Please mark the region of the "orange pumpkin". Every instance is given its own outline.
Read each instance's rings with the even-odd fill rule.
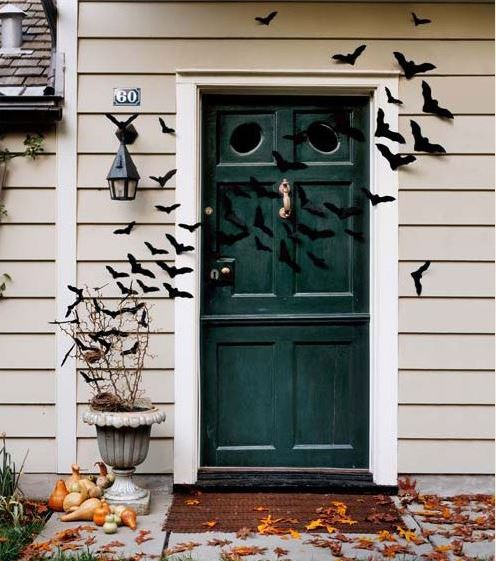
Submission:
[[[64,480],[59,479],[56,483],[54,488],[48,500],[48,507],[54,511],[63,512],[63,505],[64,499],[68,493]]]
[[[93,522],[98,526],[102,526],[104,525],[106,516],[110,514],[110,508],[106,501],[101,501],[101,506],[95,509],[94,513],[93,514]]]

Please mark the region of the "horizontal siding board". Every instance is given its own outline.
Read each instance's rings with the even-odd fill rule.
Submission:
[[[26,473],[56,473],[56,440],[53,438],[9,438],[7,441],[7,448],[9,452],[15,460],[17,465],[20,467],[27,451],[27,456],[23,471]],[[22,478],[21,480],[21,490],[22,488]]]
[[[450,192],[442,191],[438,192],[428,191],[420,191],[409,192],[405,191],[400,193],[398,200],[399,208],[399,223],[403,225],[480,225],[494,225],[494,192]]]
[[[115,153],[118,143],[115,134],[115,126],[106,119],[103,114],[96,115],[80,115],[78,119],[78,153]],[[157,115],[141,115],[133,122],[139,134],[131,149],[135,153],[155,153],[159,154],[168,153],[175,153],[175,134],[163,134]],[[175,128],[175,117],[170,115],[162,117],[169,127]],[[162,96],[163,92],[154,92],[153,96]]]
[[[152,439],[147,457],[144,463],[137,467],[137,474],[143,474],[150,473],[155,474],[172,473],[173,459],[173,443],[172,439]],[[81,466],[83,470],[92,469],[94,462],[100,459],[97,443],[95,438],[79,438],[77,444],[77,461]]]
[[[407,370],[417,369],[434,370],[440,369],[445,370],[465,370],[469,369],[478,370],[490,370],[494,368],[494,337],[490,335],[418,334],[401,334],[399,338],[399,368]]]
[[[147,39],[79,39],[79,73],[173,73],[178,69],[196,68],[209,69],[326,69],[343,69],[337,64],[330,61],[332,53],[353,51],[361,40],[292,40],[282,39],[277,41],[261,39],[250,40],[248,48],[247,40],[239,39],[206,40],[202,39],[187,40]],[[361,70],[373,69],[398,70],[398,65],[392,54],[393,49],[418,62],[430,62],[437,67],[434,75],[454,75],[475,74],[492,75],[494,68],[494,51],[492,41],[448,41],[426,40],[421,42],[413,40],[367,40],[368,50],[357,61],[354,68]]]
[[[494,263],[441,262],[437,262],[432,264],[424,278],[422,296],[427,297],[494,297],[495,273]],[[419,262],[401,262],[399,266],[399,296],[416,296],[415,286],[410,273],[419,267]]]
[[[48,370],[44,371],[26,370],[18,370],[14,371],[4,370],[0,370],[0,386],[2,389],[0,393],[0,403],[5,404],[53,404],[55,401],[55,375],[54,371]],[[0,367],[4,367],[0,362]]]
[[[248,2],[211,2],[207,4],[163,2],[118,3],[98,2],[81,2],[79,14],[79,37],[201,37],[222,38],[226,37],[259,38],[301,37],[306,38],[338,37],[355,38],[365,37],[372,38],[493,38],[493,11],[489,5],[431,5],[421,11],[433,19],[433,24],[419,28],[413,26],[411,13],[412,5],[392,4],[380,10],[371,4],[361,3],[348,4],[338,3],[296,3],[278,2],[270,4],[270,9],[279,11],[269,30],[253,21],[256,16],[265,15],[264,4],[255,4]],[[385,16],[389,25],[383,25]]]
[[[0,334],[0,346],[1,368],[6,369],[19,369],[23,370],[30,369],[53,369],[55,365],[55,336],[51,334]]]
[[[0,249],[0,261],[7,260],[53,260],[55,257],[55,227],[52,225],[8,225],[2,225]]]
[[[399,256],[401,260],[415,260],[476,261],[492,261],[494,257],[494,229],[490,227],[420,227],[402,226],[399,230]]]
[[[490,441],[450,440],[441,441],[437,440],[400,440],[398,444],[398,473],[457,474],[494,474],[494,443]]]
[[[56,266],[54,262],[18,261],[3,261],[0,265],[0,272],[8,272],[12,279],[8,284],[5,292],[5,296],[14,298],[19,297],[55,297],[55,287]],[[0,247],[4,243],[2,229]]]
[[[20,437],[24,438],[29,437],[54,437],[56,421],[55,416],[55,406],[51,405],[17,405],[0,405],[0,416],[2,419],[2,432],[5,432],[8,438],[13,437]]]
[[[115,153],[110,155],[80,155],[78,158],[78,187],[83,188],[100,188],[108,192],[106,177],[114,159]],[[135,154],[132,145],[129,150],[135,163],[141,177],[138,188],[150,187],[161,190],[159,184],[148,177],[155,176],[163,175],[168,171],[175,168],[175,156],[153,155],[145,155]],[[175,176],[168,181],[166,188],[170,189],[175,187]],[[117,143],[114,150],[117,151]]]
[[[1,143],[2,149],[6,148],[13,153],[19,153],[24,152],[25,148],[24,142],[26,138],[26,134],[22,132],[12,132],[2,135]],[[50,154],[55,153],[56,147],[56,133],[55,128],[50,128],[52,129],[42,131],[43,139],[43,154]],[[33,161],[28,158],[26,161]]]
[[[479,372],[475,371],[404,371],[399,372],[399,404],[494,404],[495,377],[494,372],[486,371]]]
[[[7,297],[1,301],[1,310],[0,333],[51,333],[55,331],[55,326],[47,323],[55,319],[55,299],[18,299]]]
[[[493,299],[459,299],[409,298],[399,300],[399,331],[403,333],[494,333],[494,324],[495,312]],[[428,284],[428,271],[422,280],[423,284]]]
[[[33,188],[37,187],[44,188],[53,188],[56,184],[56,155],[40,155],[34,160],[23,158],[18,158],[12,159],[9,163],[4,185],[6,187],[12,187]]]
[[[427,439],[431,438],[442,439],[494,439],[494,406],[455,405],[436,406],[430,405],[402,405],[399,407],[398,428],[399,438],[417,439]]]

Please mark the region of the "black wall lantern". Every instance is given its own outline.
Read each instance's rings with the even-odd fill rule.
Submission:
[[[120,141],[120,145],[107,177],[112,200],[134,200],[135,198],[140,176],[136,167],[126,147],[126,144],[132,144],[138,135],[133,125],[129,124],[138,116],[136,115],[124,122],[120,122],[110,115],[106,115],[118,128],[116,135]]]

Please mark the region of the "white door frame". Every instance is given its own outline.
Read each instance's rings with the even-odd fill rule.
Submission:
[[[177,118],[177,163],[176,200],[182,204],[176,212],[176,223],[201,221],[201,93],[228,93],[289,95],[369,95],[371,100],[371,134],[375,129],[375,116],[379,106],[385,111],[385,120],[398,130],[398,106],[387,102],[385,87],[389,88],[393,96],[397,97],[399,73],[394,71],[246,71],[178,70],[176,78]],[[397,479],[398,277],[398,205],[394,203],[371,208],[370,235],[370,467],[375,484],[395,486]],[[175,299],[175,377],[174,484],[195,484],[200,458],[200,264],[200,234],[197,230],[196,246],[198,251],[177,256],[178,266],[192,266],[195,273],[177,277],[176,286],[193,294],[194,299]],[[370,156],[370,190],[382,194],[398,195],[398,177],[371,141]],[[191,236],[177,227],[175,233],[179,240],[191,242]],[[397,151],[397,144],[386,141],[393,151]]]

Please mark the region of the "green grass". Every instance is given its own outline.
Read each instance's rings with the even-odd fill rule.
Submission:
[[[31,543],[35,535],[37,535],[44,525],[44,521],[36,521],[28,524],[15,526],[11,525],[7,526],[0,526],[0,561],[13,561],[18,559],[23,548],[30,543]]]

